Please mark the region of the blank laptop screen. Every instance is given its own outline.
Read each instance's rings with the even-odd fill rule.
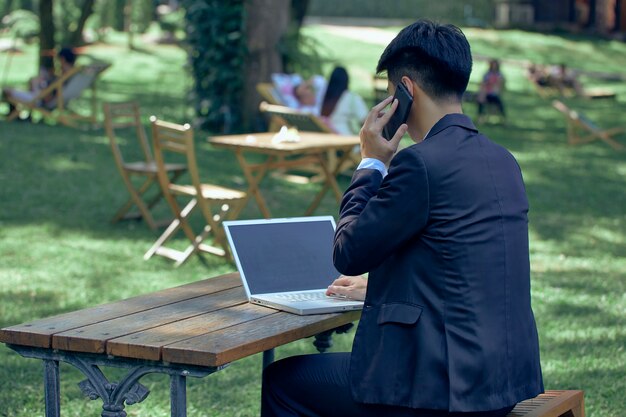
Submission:
[[[331,218],[327,220],[275,222],[252,224],[235,224],[238,222],[229,222],[228,229],[239,263],[240,271],[244,276],[251,294],[258,294],[291,291],[296,291],[325,288],[340,275],[332,264],[332,252],[334,228]]]

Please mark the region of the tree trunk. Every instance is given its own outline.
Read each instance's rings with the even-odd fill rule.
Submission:
[[[256,130],[260,125],[258,107],[261,99],[256,90],[256,84],[260,82],[270,82],[272,73],[283,72],[280,54],[277,48],[282,35],[288,30],[290,6],[290,0],[257,0],[250,2],[246,2],[246,13],[247,19],[246,26],[248,55],[245,70],[243,109],[244,124]]]
[[[291,5],[292,21],[296,28],[299,30],[303,23],[304,19],[306,16],[309,4],[309,0],[292,0]]]
[[[53,16],[53,0],[39,0],[39,7],[40,31],[39,37],[40,44],[39,67],[43,66],[47,68],[53,68],[53,62],[55,45],[54,34],[55,32]]]
[[[81,9],[81,14],[78,21],[76,30],[69,34],[69,46],[79,46],[84,44],[83,33],[86,22],[89,16],[93,13],[95,0],[84,0]]]

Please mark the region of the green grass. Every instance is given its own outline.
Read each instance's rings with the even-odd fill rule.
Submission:
[[[538,97],[526,82],[519,61],[528,60],[544,63],[566,61],[573,68],[626,74],[626,44],[590,38],[511,31],[470,30],[466,32],[477,56],[495,56],[506,61],[508,125],[484,125],[480,129],[514,153],[523,170],[531,205],[530,220],[533,304],[539,331],[546,389],[585,389],[587,414],[591,417],[621,417],[626,415],[626,197],[626,152],[617,153],[601,142],[573,148],[566,145],[564,120],[548,101]],[[127,198],[102,130],[82,131],[44,124],[0,122],[0,327],[190,282],[234,270],[233,265],[209,256],[205,267],[196,257],[177,270],[163,258],[143,261],[142,256],[158,235],[140,222],[109,223],[110,217]],[[184,88],[191,83],[184,70],[185,54],[177,47],[143,44],[138,52],[125,50],[122,37],[112,37],[112,44],[90,47],[88,53],[114,62],[100,83],[100,97],[106,100],[139,99],[145,115],[154,114],[177,122],[191,117],[184,103]],[[189,379],[189,416],[258,416],[260,388],[260,356],[233,363],[229,368],[203,379]],[[23,417],[44,414],[40,362],[22,358],[2,345],[0,351],[0,416]],[[308,27],[305,32],[324,44],[327,57],[348,67],[355,90],[369,97],[371,74],[384,44],[341,37],[322,27]],[[243,188],[244,180],[232,154],[210,148],[205,142],[206,132],[196,132],[197,155],[204,178],[228,186]],[[262,186],[274,216],[302,215],[317,188],[268,178]],[[585,84],[606,85],[618,91],[618,100],[590,101],[571,99],[566,101],[605,128],[622,124],[626,106],[626,86],[584,78]],[[61,365],[63,416],[100,416],[101,402],[86,400],[75,385],[84,378],[69,365]],[[152,392],[144,403],[127,407],[128,416],[169,416],[168,379],[154,374],[141,380]],[[22,83],[35,71],[35,47],[25,47],[24,54],[12,56],[7,81],[14,86]],[[315,350],[308,339],[277,349],[277,358]],[[317,214],[337,214],[337,204],[327,196]],[[335,350],[349,350],[352,334],[335,337]],[[472,89],[486,67],[485,61],[476,60]],[[260,217],[258,209],[251,203],[242,214],[243,218]],[[130,141],[121,141],[126,154],[139,155]],[[1,53],[0,68],[6,68],[7,53]],[[156,210],[160,216],[168,215],[165,205]],[[476,109],[468,104],[466,111],[473,117]]]

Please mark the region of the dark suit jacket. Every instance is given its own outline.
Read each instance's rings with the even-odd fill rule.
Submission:
[[[527,210],[528,204],[520,169],[514,157],[505,149],[479,134],[469,118],[460,114],[450,114],[441,119],[431,130],[425,140],[400,151],[392,160],[386,177],[371,169],[357,170],[343,198],[334,244],[334,264],[342,274],[353,275],[369,272],[368,288],[362,316],[353,345],[350,374],[353,397],[359,402],[456,411],[484,411],[504,408],[543,392],[536,326],[531,308]]]

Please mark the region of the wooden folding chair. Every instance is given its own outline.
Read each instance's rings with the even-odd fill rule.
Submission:
[[[330,133],[334,133],[330,127],[319,117],[314,114],[302,112],[285,106],[270,104],[266,102],[262,102],[259,107],[260,111],[270,117],[270,131],[277,131],[284,125],[296,128],[301,131],[306,131]]]
[[[373,92],[374,106],[380,102],[389,97],[389,93],[387,89],[388,85],[388,81],[385,75],[378,74],[374,74],[372,79],[373,87]]]
[[[137,102],[124,102],[120,103],[103,103],[105,129],[110,145],[116,166],[129,193],[130,197],[126,203],[120,207],[112,219],[112,223],[125,219],[143,218],[147,225],[153,230],[157,229],[160,223],[155,221],[150,211],[163,197],[160,187],[158,187],[157,166],[153,158],[148,142],[144,127],[141,122],[139,106]],[[116,134],[119,129],[131,130],[139,143],[144,160],[130,162],[126,162],[119,147]],[[188,169],[185,164],[166,164],[164,168],[172,183]],[[147,201],[143,198],[154,182],[157,184],[158,190],[157,194]],[[144,177],[143,183],[139,186],[134,185],[132,177]],[[137,214],[129,212],[134,205],[138,210]]]
[[[182,265],[193,253],[205,252],[231,259],[227,241],[221,224],[223,220],[236,219],[246,201],[246,193],[240,191],[211,184],[201,183],[194,150],[193,131],[188,124],[180,125],[159,120],[152,115],[151,120],[155,159],[158,169],[158,178],[164,195],[171,208],[175,218],[144,256],[146,260],[156,254],[174,260],[176,266]],[[167,175],[164,159],[167,155],[182,154],[186,159],[192,185],[181,185],[172,183]],[[180,228],[192,244],[182,251],[163,246]],[[195,234],[189,222],[189,218],[196,208],[199,208],[206,223],[201,233]],[[204,243],[209,234],[213,236],[214,246]],[[177,198],[188,199],[184,207],[179,206]]]
[[[566,120],[567,126],[568,144],[575,145],[587,143],[597,140],[603,141],[616,150],[622,150],[625,146],[613,139],[613,136],[626,130],[626,129],[621,127],[609,129],[602,129],[596,125],[581,113],[571,109],[562,102],[555,99],[552,103],[554,108],[563,114]]]
[[[79,120],[92,123],[96,123],[96,78],[111,65],[101,62],[83,66],[76,66],[55,80],[46,88],[29,100],[23,101],[16,97],[7,96],[6,100],[14,107],[6,119],[10,121],[16,119],[22,111],[27,111],[31,114],[37,112],[48,118],[55,120],[67,126],[76,127]],[[82,95],[83,91],[92,88],[90,109],[92,113],[86,116],[77,113],[68,108],[68,103]]]
[[[271,83],[257,83],[256,88],[257,91],[262,98],[262,99],[271,104],[276,105],[281,105],[279,97],[276,92],[275,86]]]

